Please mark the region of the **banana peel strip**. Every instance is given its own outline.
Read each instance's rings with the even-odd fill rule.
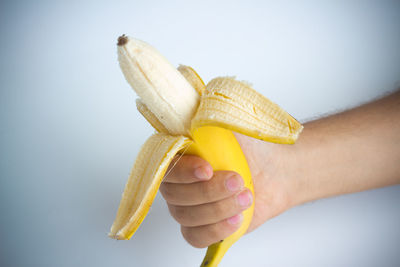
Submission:
[[[116,239],[130,239],[141,223],[147,214],[150,207],[154,199],[167,169],[174,156],[182,149],[189,145],[192,141],[186,137],[182,136],[173,136],[162,133],[156,133],[147,140],[142,147],[136,159],[131,173],[124,190],[115,221],[111,228],[109,236]]]
[[[270,142],[285,144],[293,144],[304,127],[289,114],[277,105],[253,89],[244,82],[238,81],[231,77],[219,77],[212,80],[207,84],[206,89],[202,94],[200,104],[191,124],[192,130],[204,126],[216,126],[225,128],[234,131],[259,139]]]

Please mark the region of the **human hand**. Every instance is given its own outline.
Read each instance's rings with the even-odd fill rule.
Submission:
[[[183,155],[176,164],[176,158],[170,165],[171,170],[168,170],[160,189],[162,194],[168,205],[170,213],[181,226],[181,231],[186,241],[195,247],[206,247],[229,236],[239,228],[242,217],[241,212],[251,206],[252,201],[255,201],[255,209],[252,221],[247,232],[252,231],[267,220],[281,213],[291,206],[291,200],[290,195],[291,183],[284,177],[280,163],[279,145],[268,143],[235,133],[237,139],[246,157],[252,174],[255,196],[252,196],[251,191],[243,186],[243,181],[239,174],[231,171],[213,171],[209,163],[200,157],[191,155]]]

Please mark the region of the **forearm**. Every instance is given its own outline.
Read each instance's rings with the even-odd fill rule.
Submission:
[[[400,91],[373,102],[348,111],[307,123],[302,134],[295,145],[283,148],[285,156],[281,159],[285,168],[285,175],[293,177],[295,182],[293,187],[294,205],[317,199],[391,185],[400,183]]]

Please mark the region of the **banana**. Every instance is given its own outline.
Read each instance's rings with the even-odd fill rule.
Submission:
[[[236,131],[266,141],[285,144],[293,144],[304,127],[286,112],[250,87],[247,83],[238,81],[230,77],[219,77],[212,80],[206,85],[198,74],[190,67],[182,65],[176,69],[157,51],[145,42],[122,35],[118,40],[118,57],[121,69],[126,79],[136,92],[139,97],[136,104],[139,111],[157,131],[143,145],[138,155],[124,190],[116,218],[111,228],[109,236],[116,239],[129,239],[135,232],[147,214],[169,165],[176,153],[197,155],[208,161],[215,171],[222,170],[230,170],[239,173],[243,178],[246,187],[254,193],[251,173],[244,155],[232,131]],[[247,230],[252,219],[254,208],[254,204],[243,212],[243,222],[237,231],[230,236],[212,245],[208,249],[201,266],[217,266],[226,252]]]

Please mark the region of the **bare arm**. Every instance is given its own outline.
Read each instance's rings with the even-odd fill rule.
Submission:
[[[400,91],[381,99],[354,109],[314,121],[306,124],[304,131],[296,144],[293,148],[281,147],[293,160],[294,164],[288,164],[288,175],[296,175],[298,178],[294,188],[296,198],[292,200],[297,204],[321,198],[371,189],[400,183]]]

